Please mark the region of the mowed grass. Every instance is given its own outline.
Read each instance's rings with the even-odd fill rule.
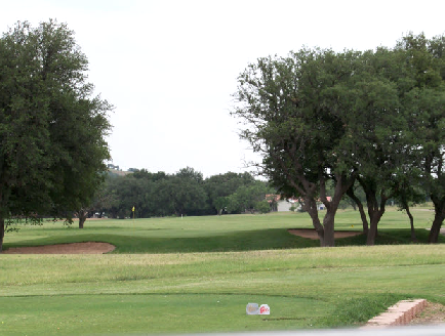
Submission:
[[[59,224],[47,224],[43,227],[25,227],[17,233],[7,233],[6,246],[17,246],[97,240],[113,243],[118,247],[116,253],[104,255],[0,255],[0,335],[111,335],[214,332],[265,330],[287,330],[350,326],[358,326],[401,299],[422,298],[445,304],[445,244],[429,245],[424,244],[338,247],[333,249],[309,248],[320,243],[289,235],[286,228],[311,227],[306,214],[267,215],[175,218],[115,221],[87,221],[85,230],[66,228]],[[391,210],[381,224],[380,242],[409,243],[409,225],[405,215]],[[361,230],[358,212],[347,211],[339,214],[336,227],[343,230]],[[426,238],[433,214],[425,211],[415,211],[418,236]],[[245,307],[248,302],[267,303],[271,308],[271,316],[246,316]],[[337,240],[337,245],[361,244],[360,237]]]
[[[108,242],[116,246],[114,253],[170,253],[242,251],[318,247],[320,242],[290,235],[286,230],[292,228],[313,228],[312,223],[307,213],[275,213],[263,215],[237,215],[171,218],[159,218],[127,220],[87,220],[84,230],[76,229],[76,222],[70,227],[66,227],[60,222],[48,222],[42,227],[19,225],[19,232],[6,233],[4,248],[90,241]],[[380,235],[377,240],[377,244],[397,244],[410,242],[410,237],[408,217],[395,209],[388,209],[380,225]],[[336,220],[336,230],[362,231],[362,226],[358,211],[339,211]],[[430,228],[434,212],[413,210],[419,242],[426,242],[428,233],[425,229]],[[364,245],[366,240],[363,236],[337,240],[336,246]]]

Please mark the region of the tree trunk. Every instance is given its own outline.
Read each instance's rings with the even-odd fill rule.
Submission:
[[[363,205],[360,200],[354,193],[351,186],[351,188],[349,190],[348,188],[347,194],[355,203],[359,209],[360,214],[362,222],[363,228],[363,232],[366,236],[368,233],[368,228],[369,226],[367,218]]]
[[[411,213],[408,205],[406,205],[405,209],[410,220],[411,234],[411,239],[413,243],[416,243],[417,241],[416,234],[415,236],[414,223],[414,219]]]
[[[3,242],[5,230],[5,225],[4,218],[0,217],[0,253],[2,253],[3,249]]]
[[[363,232],[364,235],[368,235],[369,227],[369,226],[366,214],[363,206],[361,202],[359,203],[361,204],[357,204],[359,209],[360,215],[362,220]]]
[[[370,219],[370,225],[367,236],[367,245],[371,246],[375,245],[375,241],[378,234],[378,224],[381,218],[385,212],[386,201],[392,196],[391,192],[389,195],[385,194],[385,190],[381,189],[379,193],[379,201],[377,195],[377,185],[375,181],[367,182],[363,180],[358,178],[359,183],[363,188],[365,192],[367,201],[368,211],[369,221]]]
[[[84,224],[87,218],[87,216],[88,212],[83,210],[80,210],[78,213],[79,225],[79,229],[83,229],[84,228]]]
[[[375,245],[375,240],[377,236],[377,230],[378,224],[384,212],[384,210],[378,210],[368,209],[368,211],[370,218],[370,227],[368,231],[367,238],[367,246],[371,246]]]
[[[372,246],[375,245],[375,240],[377,233],[377,226],[378,222],[375,220],[371,219],[370,223],[370,227],[368,231],[367,238],[367,244],[368,246]]]
[[[433,223],[429,234],[428,241],[430,243],[437,243],[438,241],[439,236],[441,227],[443,222],[445,218],[444,210],[444,206],[436,206],[435,204],[435,209],[436,211]]]
[[[324,234],[324,241],[322,246],[327,247],[334,247],[335,245],[334,230],[334,223],[336,208],[331,207],[327,209],[327,212],[323,220]]]
[[[320,242],[320,246],[325,246],[324,243],[324,229],[322,225],[318,216],[318,211],[317,209],[315,200],[311,198],[305,198],[304,201],[304,208],[309,214],[312,219],[313,225],[318,235]]]

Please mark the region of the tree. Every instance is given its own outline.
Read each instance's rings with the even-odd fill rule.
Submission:
[[[367,232],[367,245],[374,245],[377,234],[378,225],[386,209],[386,203],[394,194],[394,178],[398,168],[405,164],[406,158],[403,151],[410,146],[409,141],[411,137],[406,118],[400,100],[409,88],[409,67],[405,65],[406,56],[404,52],[390,50],[385,48],[379,48],[374,52],[369,51],[362,54],[360,69],[354,69],[353,77],[340,88],[342,93],[340,98],[343,111],[342,118],[348,130],[348,136],[344,138],[353,140],[342,149],[349,151],[353,157],[351,161],[357,172],[356,178],[366,195],[367,210],[369,218],[369,230],[367,230],[368,224],[360,203],[356,203],[361,211],[364,232]],[[348,195],[354,197],[350,189]],[[333,94],[339,90],[335,88]]]
[[[407,215],[410,221],[411,234],[411,238],[412,242],[417,242],[414,226],[414,219],[412,215],[410,210],[410,206],[417,204],[424,201],[426,197],[426,195],[420,186],[419,182],[421,174],[417,170],[415,167],[411,167],[411,170],[401,167],[402,171],[396,174],[397,178],[395,189],[394,197],[398,202],[399,210],[406,212]]]
[[[303,198],[305,209],[311,217],[322,246],[334,246],[334,217],[343,196],[353,183],[357,174],[350,148],[353,144],[345,121],[344,98],[349,93],[346,88],[352,81],[354,72],[358,72],[362,66],[360,53],[350,51],[342,53],[336,53],[331,50],[308,50],[304,49],[297,53],[292,53],[286,58],[260,58],[256,64],[250,64],[239,77],[238,91],[235,95],[240,104],[232,114],[244,120],[247,125],[241,136],[250,142],[254,150],[263,154],[263,163],[257,166],[271,179],[274,186],[285,196],[295,196]],[[322,225],[319,219],[316,201],[320,197],[327,210]],[[336,181],[331,203],[327,199],[326,182],[329,178]]]
[[[5,225],[5,220],[14,216],[26,216],[38,214],[66,215],[80,204],[88,203],[102,178],[101,172],[105,170],[104,160],[110,156],[104,137],[110,128],[106,115],[112,108],[109,104],[98,97],[92,97],[93,87],[87,80],[86,74],[88,63],[86,58],[75,41],[74,34],[66,25],[51,20],[33,28],[26,22],[17,24],[0,38],[0,239],[0,252],[2,247]]]
[[[138,217],[148,217],[153,214],[158,207],[156,200],[155,189],[156,183],[152,182],[150,178],[143,178],[135,177],[131,174],[124,177],[119,176],[107,179],[106,186],[102,194],[105,200],[103,210],[113,218],[125,219],[126,217],[130,217],[132,208],[135,207],[135,215]]]
[[[155,194],[159,205],[158,209],[162,211],[159,215],[167,215],[174,214],[178,216],[183,215],[199,215],[207,207],[207,196],[201,183],[200,183],[193,177],[189,176],[185,177],[176,175],[166,180],[163,180],[156,184],[154,194]]]
[[[426,146],[414,141],[416,137],[413,126],[420,124],[413,119],[420,114],[410,111],[422,102],[413,91],[416,81],[421,80],[436,86],[438,75],[431,72],[425,64],[426,57],[420,57],[422,65],[421,70],[416,72],[416,57],[401,48],[389,49],[381,47],[374,51],[359,52],[351,51],[336,53],[331,50],[302,50],[285,58],[263,58],[252,64],[240,75],[237,96],[239,104],[233,114],[243,119],[248,124],[241,135],[252,144],[254,150],[263,153],[263,162],[259,166],[283,195],[301,197],[317,231],[322,246],[333,246],[334,217],[342,198],[346,193],[357,202],[360,210],[368,245],[374,245],[377,234],[378,224],[385,211],[386,202],[393,196],[397,187],[399,167],[408,167],[414,163],[408,159],[410,152]],[[369,224],[362,205],[352,189],[355,181],[359,183],[366,195]],[[327,210],[321,226],[316,207],[316,200],[319,196]],[[430,106],[434,101],[436,114],[440,112],[439,105],[443,103],[439,98],[430,96]],[[332,201],[327,200],[327,180],[333,180]],[[443,153],[439,150],[442,143],[436,142],[436,155]],[[442,42],[436,40],[435,49],[441,50]],[[434,168],[432,172],[423,174],[431,178],[438,169]],[[437,116],[428,120],[432,128]],[[417,102],[409,102],[411,95],[415,95]],[[445,64],[441,62],[442,71],[445,75]],[[445,213],[439,206],[437,213]]]
[[[270,204],[266,201],[264,200],[256,203],[255,208],[258,211],[263,214],[265,213],[269,213],[271,210]]]
[[[437,36],[430,40],[426,39],[425,34],[414,35],[410,33],[398,42],[397,48],[404,51],[408,54],[407,63],[413,71],[412,88],[404,98],[404,105],[409,122],[410,130],[416,135],[412,143],[413,152],[416,157],[415,165],[421,172],[421,184],[433,202],[435,210],[435,215],[428,239],[429,243],[437,243],[441,227],[445,217],[445,121],[445,36]]]
[[[264,211],[264,204],[260,203],[264,201],[268,207],[268,211],[270,211],[270,206],[266,200],[266,194],[272,193],[273,191],[267,183],[262,181],[257,180],[247,186],[240,186],[233,194],[228,197],[228,203],[227,207],[229,212],[234,213],[241,213],[247,211],[254,212],[254,210],[260,210],[256,208],[258,204]]]
[[[224,211],[227,211],[227,208],[230,204],[230,198],[228,197],[219,197],[215,199],[214,199],[212,203],[215,209],[217,209],[217,213],[218,215],[222,215]]]
[[[176,177],[178,177],[184,179],[192,180],[197,183],[199,184],[203,184],[204,180],[203,179],[203,174],[200,172],[196,171],[192,168],[191,167],[187,167],[179,170],[179,172],[177,172]]]
[[[357,190],[355,186],[356,185],[352,185],[347,191],[346,193],[350,200],[352,200],[352,205],[356,204],[359,210],[360,215],[361,217],[363,228],[363,234],[366,235],[368,234],[369,226],[366,214],[363,205],[362,201],[358,195],[357,194]],[[363,190],[360,186],[360,191],[363,192]],[[355,211],[355,206],[354,209]]]
[[[215,175],[208,178],[204,181],[204,187],[207,193],[208,197],[208,201],[211,208],[213,208],[213,213],[221,214],[224,209],[229,206],[229,201],[228,197],[236,192],[239,187],[251,185],[255,181],[251,174],[247,173],[240,173],[228,172],[224,174]]]

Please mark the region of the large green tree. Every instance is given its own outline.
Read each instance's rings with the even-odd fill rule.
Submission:
[[[353,153],[354,145],[357,140],[353,138],[347,122],[351,117],[345,108],[350,93],[349,89],[364,71],[363,54],[353,51],[338,53],[331,50],[308,50],[304,49],[297,53],[291,53],[287,58],[260,58],[256,64],[251,64],[239,77],[239,86],[236,94],[239,104],[233,114],[243,119],[248,124],[241,135],[252,144],[254,150],[262,153],[264,158],[259,167],[272,181],[274,186],[285,195],[303,197],[306,210],[311,217],[322,246],[334,246],[334,217],[343,196],[354,183],[357,173],[356,161]],[[322,223],[319,218],[316,203],[318,197],[325,205],[327,210]],[[335,181],[332,199],[328,202],[326,182],[329,178]],[[364,87],[354,92],[355,96],[361,95]],[[372,96],[370,102],[378,98],[377,94]],[[370,89],[378,89],[377,84]]]
[[[405,51],[408,55],[407,62],[414,72],[412,90],[404,96],[404,104],[412,131],[416,136],[413,145],[414,152],[417,157],[416,167],[421,170],[421,184],[433,202],[435,210],[435,215],[429,237],[429,243],[437,243],[442,224],[445,218],[445,92],[445,36],[438,36],[428,40],[424,34],[415,35],[410,33],[398,42],[397,48]]]
[[[378,48],[374,51],[359,52],[347,51],[336,53],[330,50],[302,50],[285,58],[263,58],[252,64],[240,75],[237,96],[239,104],[233,114],[245,120],[247,126],[241,135],[252,144],[254,150],[263,153],[263,162],[259,166],[284,195],[301,197],[318,233],[322,246],[333,246],[334,219],[340,200],[346,194],[357,202],[354,192],[354,181],[358,182],[365,193],[369,223],[362,205],[358,201],[368,245],[373,245],[377,236],[377,228],[389,199],[413,187],[406,184],[418,178],[403,179],[406,174],[422,175],[422,184],[435,204],[436,216],[430,233],[430,242],[436,241],[445,216],[444,167],[444,110],[445,40],[442,36],[429,41],[422,37],[407,36],[395,49]],[[321,225],[315,203],[318,196],[326,206],[327,211]],[[332,201],[328,202],[326,183],[328,179],[333,180]]]
[[[348,150],[353,156],[352,162],[357,171],[357,180],[365,192],[369,222],[369,230],[367,234],[367,245],[374,245],[377,234],[378,224],[385,211],[387,201],[394,195],[394,179],[399,167],[404,165],[406,160],[405,152],[409,144],[410,134],[405,116],[400,101],[400,97],[406,90],[407,69],[404,63],[406,54],[402,52],[396,52],[383,48],[379,48],[374,52],[369,51],[363,53],[360,58],[360,69],[354,69],[350,79],[342,87],[334,88],[333,93],[341,92],[340,99],[340,105],[343,111],[342,116],[348,135],[345,139],[348,144],[344,149]],[[366,233],[367,219],[362,212],[363,227]],[[348,195],[354,197],[349,189]]]
[[[5,220],[14,216],[23,216],[48,214],[59,215],[65,214],[90,201],[94,190],[101,180],[100,172],[106,169],[102,161],[110,156],[104,137],[110,128],[106,115],[111,108],[109,104],[98,97],[93,97],[93,86],[87,82],[87,59],[75,41],[73,31],[69,30],[66,25],[51,20],[33,27],[27,22],[17,24],[0,38],[0,239],[0,251],[2,246],[5,229]]]

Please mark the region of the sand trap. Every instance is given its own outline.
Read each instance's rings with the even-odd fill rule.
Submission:
[[[314,240],[319,240],[318,235],[315,229],[288,229],[288,232],[294,235]],[[356,236],[362,234],[362,232],[358,231],[335,231],[334,234],[334,239]]]
[[[9,248],[8,250],[3,251],[3,254],[101,254],[110,252],[114,250],[115,246],[108,243],[94,242],[85,242],[83,243],[75,243],[65,244],[49,245],[30,247]]]

